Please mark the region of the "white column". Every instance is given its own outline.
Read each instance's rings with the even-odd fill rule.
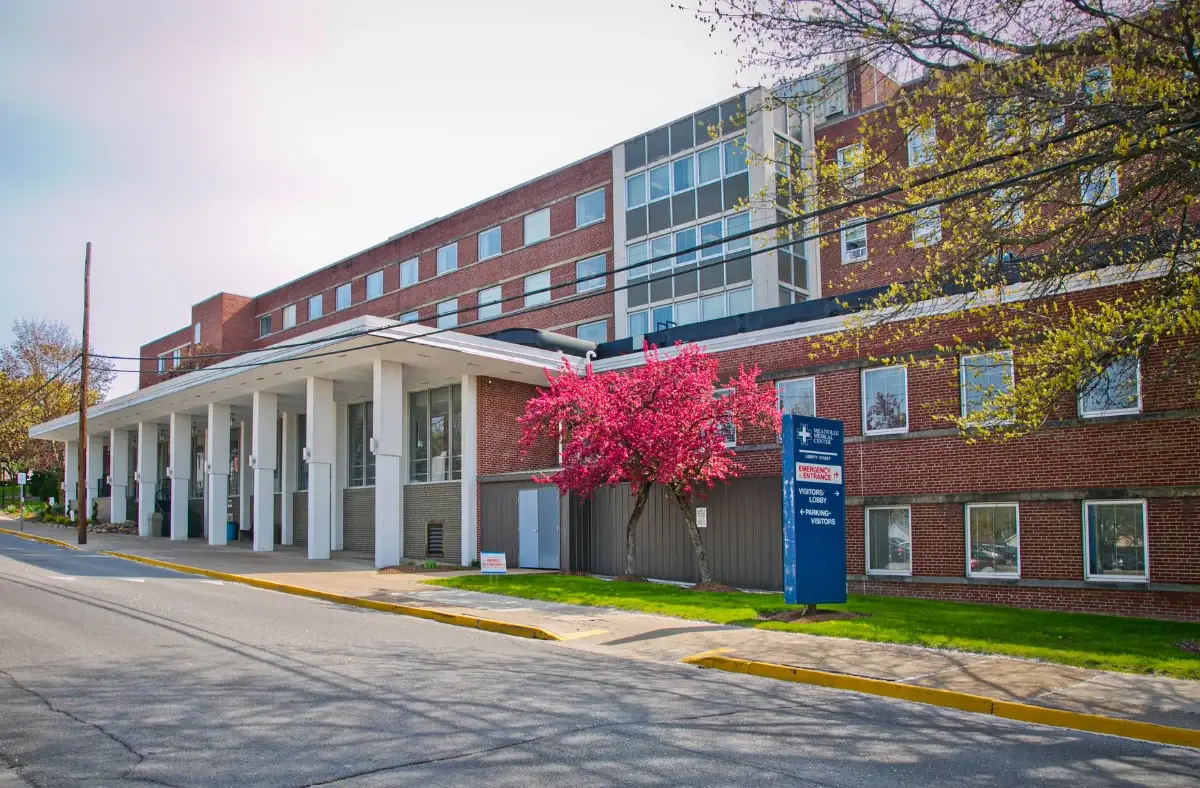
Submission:
[[[328,559],[333,545],[333,508],[332,504],[333,470],[335,451],[335,411],[332,380],[308,377],[307,385],[306,445],[308,458],[308,491],[307,496],[308,518],[308,558],[313,559]]]
[[[292,545],[294,541],[293,493],[297,486],[297,435],[298,425],[296,412],[283,412],[282,417],[282,445],[280,477],[281,481],[281,545]]]
[[[403,371],[400,363],[375,359],[373,374],[373,435],[370,442],[375,458],[375,562],[377,567],[396,566],[403,555],[403,481],[401,471],[403,448],[403,424],[406,417],[403,399]]]
[[[477,377],[472,375],[463,375],[461,387],[461,475],[461,562],[463,566],[470,566],[477,557],[477,505]]]
[[[206,444],[206,464],[208,475],[206,487],[208,528],[209,545],[222,546],[227,544],[228,479],[230,468],[230,440],[231,414],[229,405],[208,404],[208,438]]]
[[[252,523],[251,498],[253,487],[253,478],[252,471],[249,466],[250,446],[250,428],[248,422],[244,420],[239,423],[239,508],[238,519],[240,531],[251,531]]]
[[[147,537],[152,535],[152,518],[154,511],[157,480],[158,424],[149,422],[138,422],[138,453],[136,474],[137,478],[139,507],[138,530],[139,536]]]
[[[85,516],[90,520],[92,516],[92,504],[99,496],[98,484],[103,474],[103,434],[90,434],[86,435],[86,472],[87,476],[85,480],[87,497],[84,510]]]
[[[129,467],[129,431],[113,429],[110,433],[110,472],[112,493],[111,502],[111,521],[115,523],[122,523],[128,519],[127,506]]]
[[[169,470],[171,497],[170,539],[175,540],[186,540],[188,536],[188,502],[191,474],[191,415],[172,412],[170,416]]]
[[[253,398],[252,452],[254,477],[253,550],[258,551],[272,551],[274,547],[274,475],[276,462],[277,434],[277,394],[255,391]]]
[[[69,512],[77,499],[78,493],[78,460],[79,442],[75,440],[64,441],[64,496],[63,500],[64,512]]]
[[[344,498],[343,491],[349,486],[348,445],[348,405],[343,402],[337,402],[333,405],[335,414],[333,443],[334,450],[331,493],[332,503],[331,550],[336,551],[344,550]]]

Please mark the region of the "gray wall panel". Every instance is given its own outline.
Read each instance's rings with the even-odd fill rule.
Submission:
[[[293,542],[295,546],[308,546],[308,520],[307,491],[297,491],[292,494],[293,528]]]
[[[359,487],[343,489],[343,544],[345,550],[375,552],[375,487]]]
[[[441,522],[443,532],[443,555],[435,558],[457,564],[461,559],[461,481],[409,484],[404,487],[404,555],[407,559],[428,557],[427,542],[427,527],[430,522]]]

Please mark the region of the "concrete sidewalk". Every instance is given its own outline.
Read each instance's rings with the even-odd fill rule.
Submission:
[[[1200,729],[1200,682],[1073,668],[1013,658],[735,627],[607,609],[558,604],[424,585],[423,580],[478,571],[379,575],[370,563],[371,555],[342,553],[330,561],[309,561],[301,548],[279,548],[271,553],[253,553],[247,544],[212,547],[201,541],[172,542],[167,539],[91,533],[85,550],[110,550],[338,594],[540,627],[563,638],[561,646],[625,658],[674,663],[698,653],[720,648],[725,656],[796,666],[960,692],[1066,710]],[[74,543],[72,529],[26,522],[26,532]],[[7,521],[1,525],[16,531],[16,522]]]

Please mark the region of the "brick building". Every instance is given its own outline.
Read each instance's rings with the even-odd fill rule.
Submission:
[[[700,342],[731,372],[741,363],[757,364],[790,411],[843,420],[846,426],[847,561],[851,591],[1200,620],[1200,559],[1195,549],[1200,467],[1191,448],[1200,436],[1193,393],[1145,371],[1168,359],[1153,357],[1108,372],[1105,392],[1083,391],[1039,434],[1001,445],[970,442],[937,418],[977,404],[961,384],[964,374],[1012,374],[1010,357],[938,358],[933,334],[887,350],[935,360],[936,364],[873,368],[866,355],[815,353],[814,342],[845,327],[849,308],[827,296],[902,279],[912,247],[876,244],[873,228],[846,225],[836,243],[775,249],[775,239],[739,235],[789,216],[784,209],[747,198],[770,191],[772,166],[745,152],[810,151],[818,140],[851,147],[858,124],[885,105],[899,87],[871,69],[835,69],[822,76],[832,87],[809,113],[761,109],[768,93],[752,89],[374,246],[253,298],[220,293],[194,306],[188,326],[143,346],[139,391],[93,407],[86,447],[72,439],[72,416],[33,428],[32,436],[64,441],[70,477],[74,452],[87,451],[90,497],[110,490],[113,519],[135,519],[148,535],[157,498],[171,536],[225,544],[227,520],[252,537],[256,549],[303,544],[314,559],[336,550],[372,550],[381,567],[405,557],[437,557],[469,564],[482,549],[507,552],[510,563],[618,574],[629,495],[617,488],[584,503],[562,499],[532,478],[558,461],[553,444],[521,454],[515,418],[564,354],[580,369],[592,350],[597,371],[636,366],[642,336],[664,347],[678,340]],[[716,577],[736,585],[777,589],[781,583],[780,451],[774,435],[739,435],[736,448],[747,474],[709,497],[706,539]],[[694,580],[694,558],[673,503],[653,500],[640,527],[639,573],[666,579]],[[1116,276],[1073,283],[1061,297],[1086,303],[1124,286]],[[235,356],[183,375],[169,375],[194,349]],[[920,242],[935,244],[940,234],[927,225]]]

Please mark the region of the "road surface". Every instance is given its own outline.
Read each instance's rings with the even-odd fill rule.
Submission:
[[[911,786],[915,785],[1190,786],[1200,785],[1200,752],[1036,726],[897,701],[698,669],[633,661],[201,579],[97,555],[72,552],[0,535],[0,786],[339,786],[703,786],[712,785]]]

